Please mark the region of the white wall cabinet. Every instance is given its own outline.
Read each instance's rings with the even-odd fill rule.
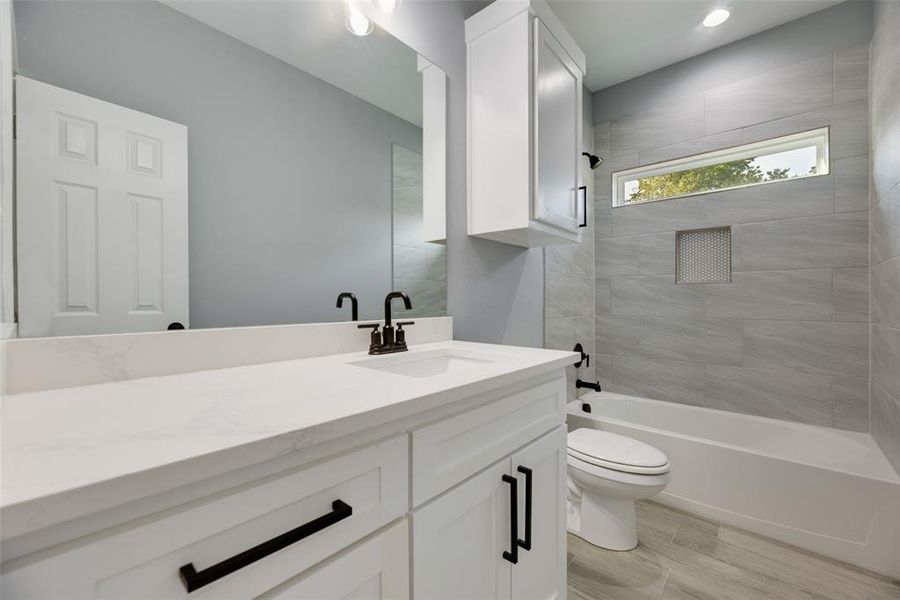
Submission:
[[[486,600],[531,599],[549,600],[565,598],[566,579],[565,564],[565,429],[561,425],[550,433],[501,461],[413,513],[413,588],[415,597],[432,600],[455,600],[461,598],[477,598]]]
[[[565,384],[561,371],[532,378],[465,399],[466,409],[417,415],[413,420],[388,426],[379,442],[348,441],[328,454],[161,512],[151,511],[127,523],[96,531],[46,552],[35,552],[3,563],[0,596],[11,599],[268,598],[458,600],[464,598],[487,600],[548,600],[565,598]],[[291,540],[272,550],[275,540]]]
[[[468,75],[468,234],[520,246],[534,247],[578,242],[585,217],[585,196],[580,187],[582,108],[582,80],[585,70],[584,54],[543,0],[498,0],[466,21]]]

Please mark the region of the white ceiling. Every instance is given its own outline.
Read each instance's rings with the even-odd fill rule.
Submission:
[[[596,91],[694,56],[837,4],[843,0],[557,0],[548,0],[555,13],[575,39],[587,56],[587,74],[584,84],[592,91]],[[704,28],[701,23],[708,11],[723,5],[731,9],[731,18],[716,28]]]
[[[325,81],[351,94],[419,126],[422,122],[422,102],[421,77],[417,71],[417,55],[413,50],[377,27],[371,35],[363,37],[354,36],[344,28],[344,3],[332,0],[161,0],[168,6]]]

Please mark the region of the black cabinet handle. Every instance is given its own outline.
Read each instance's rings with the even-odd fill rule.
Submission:
[[[520,466],[516,469],[525,475],[525,540],[517,539],[517,544],[525,550],[530,551],[532,547],[532,514],[533,510],[532,497],[532,479],[533,473],[531,468]]]
[[[510,543],[511,551],[503,551],[503,558],[515,565],[518,561],[518,527],[517,516],[518,511],[517,490],[517,479],[509,475],[503,474],[502,481],[510,484]]]
[[[582,196],[583,204],[583,222],[579,224],[580,228],[587,227],[588,223],[588,217],[587,194],[587,186],[579,186],[578,190],[583,192],[583,198]]]
[[[192,592],[295,543],[320,531],[352,515],[352,507],[339,499],[332,501],[332,512],[312,520],[298,527],[222,561],[198,572],[192,563],[180,567],[179,571],[181,579],[188,593]]]

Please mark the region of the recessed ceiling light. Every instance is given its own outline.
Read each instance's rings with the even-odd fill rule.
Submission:
[[[352,6],[348,6],[346,15],[345,24],[348,31],[358,36],[366,36],[372,33],[374,27],[370,19],[357,8]]]
[[[712,10],[704,19],[702,24],[707,27],[715,27],[725,22],[730,16],[730,11],[723,8]]]
[[[388,14],[393,14],[398,10],[402,0],[374,0],[375,4],[383,13]]]

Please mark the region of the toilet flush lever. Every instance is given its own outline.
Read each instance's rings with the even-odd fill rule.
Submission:
[[[576,343],[573,349],[573,352],[578,352],[580,355],[580,360],[579,360],[573,364],[577,368],[581,367],[584,362],[584,367],[590,367],[590,355],[585,353],[583,347],[581,343]]]

